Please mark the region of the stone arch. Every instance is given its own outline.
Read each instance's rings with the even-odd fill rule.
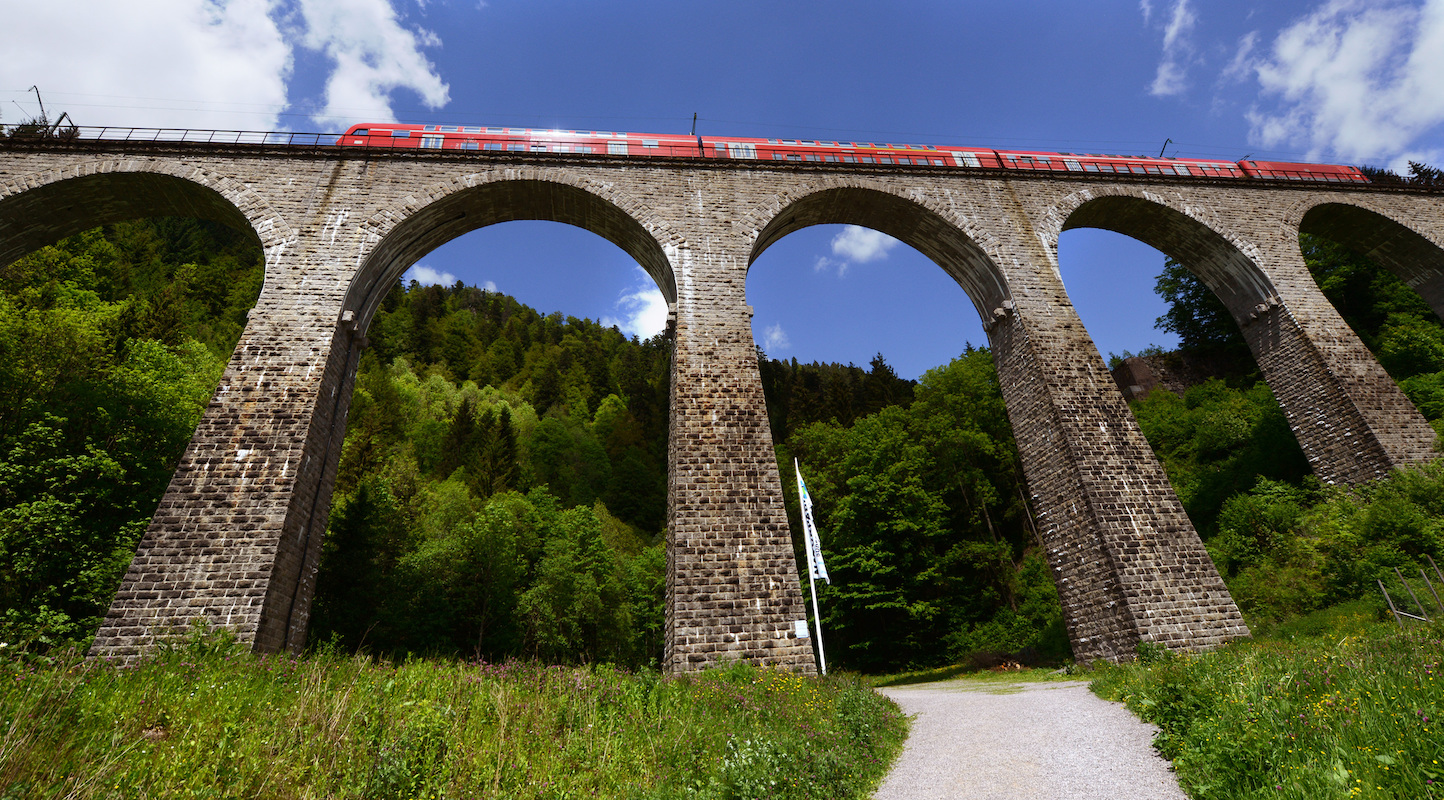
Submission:
[[[283,219],[260,196],[240,181],[205,168],[172,161],[147,161],[128,159],[109,159],[80,162],[63,168],[32,173],[0,184],[0,265],[7,264],[29,252],[96,226],[142,217],[181,216],[212,220],[255,235],[263,247],[268,267],[296,236]]]
[[[1304,268],[1295,238],[1285,253],[1269,231],[1251,231],[1257,242],[1233,233],[1209,207],[1176,196],[1166,197],[1126,185],[1075,193],[1049,213],[1062,230],[1080,227],[1104,228],[1136,238],[1175,258],[1203,281],[1230,311],[1316,475],[1326,482],[1358,483],[1381,477],[1392,469],[1421,459],[1433,438],[1432,431],[1372,357],[1322,297]]]
[[[1266,309],[1278,306],[1277,292],[1271,279],[1262,268],[1258,248],[1227,228],[1209,208],[1188,203],[1173,204],[1163,196],[1127,185],[1109,186],[1074,193],[1049,210],[1048,217],[1057,227],[1050,226],[1045,235],[1048,254],[1056,268],[1058,236],[1063,231],[1079,228],[1099,228],[1129,236],[1153,247],[1175,259],[1191,270],[1220,298],[1242,328],[1251,325]]]
[[[920,192],[904,194],[885,184],[859,179],[840,178],[807,184],[771,197],[743,219],[742,229],[754,242],[748,258],[749,267],[767,248],[792,232],[818,224],[853,224],[875,229],[916,248],[956,280],[975,305],[986,326],[1011,297],[1008,283],[985,244],[992,238],[976,227],[956,224],[946,211],[934,207]]]
[[[1351,197],[1346,203],[1334,198],[1312,197],[1288,209],[1287,221],[1300,232],[1327,238],[1373,260],[1393,273],[1421,295],[1438,316],[1444,319],[1444,243],[1437,237],[1422,233],[1413,226],[1414,220],[1403,218],[1373,203],[1366,197]]]
[[[607,185],[561,169],[515,168],[466,175],[434,185],[376,213],[358,227],[356,249],[357,270],[343,306],[356,314],[357,330],[364,330],[392,283],[428,252],[458,236],[497,223],[522,220],[544,220],[574,225],[604,237],[632,256],[655,281],[669,303],[676,303],[677,289],[670,256],[683,246],[682,238],[640,200]]]
[[[1039,538],[1053,572],[1075,658],[1081,660],[1130,658],[1138,641],[1155,641],[1177,649],[1202,649],[1247,633],[1238,612],[1092,344],[1073,311],[1056,273],[1055,239],[1068,215],[1050,211],[1030,223],[1021,216],[1017,195],[995,198],[1001,210],[978,209],[973,220],[952,206],[949,193],[942,200],[861,181],[836,180],[778,197],[747,221],[753,240],[752,258],[786,234],[814,223],[861,223],[901,239],[925,254],[957,280],[982,315],[999,382],[1039,529]]]

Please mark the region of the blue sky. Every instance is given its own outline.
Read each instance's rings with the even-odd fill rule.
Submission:
[[[1444,0],[1300,2],[949,3],[577,2],[489,0],[147,0],[140,4],[75,0],[15,5],[0,33],[0,123],[37,111],[29,86],[39,85],[52,112],[67,111],[80,124],[263,130],[338,130],[355,121],[451,122],[667,132],[688,131],[694,112],[704,133],[746,136],[874,139],[1011,148],[1157,154],[1167,139],[1169,155],[1303,159],[1402,167],[1407,160],[1444,161]],[[865,363],[878,351],[910,378],[985,340],[974,309],[954,283],[916,251],[871,232],[831,226],[799,230],[754,263],[747,285],[757,339],[774,357]],[[414,276],[495,286],[542,310],[605,319],[644,335],[661,322],[656,290],[630,259],[598,236],[551,223],[507,223],[461,237],[424,258]],[[1163,308],[1150,289],[1163,257],[1133,240],[1106,232],[1073,231],[1060,242],[1060,264],[1070,295],[1103,354],[1173,342],[1152,324]]]

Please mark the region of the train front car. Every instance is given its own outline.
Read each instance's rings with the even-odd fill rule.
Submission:
[[[1344,183],[1368,183],[1369,179],[1359,168],[1355,166],[1245,160],[1238,162],[1240,168],[1251,177],[1265,179]]]

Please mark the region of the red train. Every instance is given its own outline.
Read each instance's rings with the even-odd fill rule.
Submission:
[[[1018,151],[930,145],[802,139],[768,139],[496,127],[377,123],[353,125],[337,143],[346,147],[394,148],[595,154],[622,156],[657,156],[938,167],[1238,178],[1246,177],[1329,182],[1369,182],[1361,170],[1354,166],[1254,161],[1231,162],[1219,160],[1053,152]]]

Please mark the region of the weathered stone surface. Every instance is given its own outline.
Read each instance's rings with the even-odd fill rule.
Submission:
[[[96,224],[139,216],[192,215],[254,231],[266,251],[266,283],[236,352],[121,585],[92,652],[127,659],[195,620],[231,629],[260,652],[302,646],[356,364],[371,317],[390,283],[434,247],[478,227],[514,219],[553,219],[593,231],[622,247],[650,273],[675,309],[668,513],[667,669],[686,672],[732,658],[812,671],[810,644],[793,636],[804,611],[756,365],[745,294],[746,270],[762,250],[792,230],[819,223],[853,223],[889,233],[922,251],[959,282],[984,320],[1078,659],[1129,657],[1139,640],[1198,650],[1248,632],[1065,292],[1056,267],[1058,233],[1072,227],[1103,227],[1136,237],[1182,260],[1219,294],[1240,324],[1317,473],[1327,481],[1358,482],[1430,456],[1431,430],[1318,291],[1303,264],[1296,237],[1301,229],[1330,236],[1375,256],[1441,309],[1444,299],[1444,205],[1437,193],[1219,180],[889,168],[540,154],[370,153],[316,148],[101,143],[8,145],[0,151],[0,264]]]

